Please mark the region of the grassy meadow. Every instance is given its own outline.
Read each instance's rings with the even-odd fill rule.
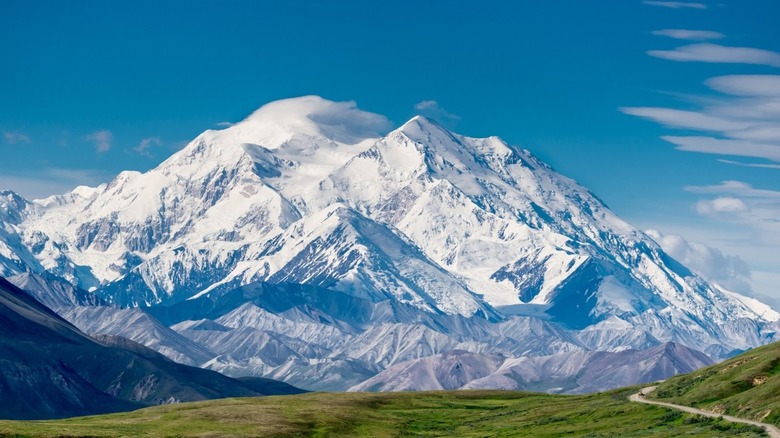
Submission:
[[[627,397],[639,388],[626,388],[606,393],[577,396],[560,396],[508,391],[460,391],[405,393],[312,393],[303,395],[228,399],[146,408],[134,412],[48,421],[0,421],[0,436],[71,437],[79,436],[176,437],[445,437],[453,436],[472,437],[661,437],[759,437],[764,433],[759,429],[735,425],[715,419],[706,419],[652,406],[628,402]]]
[[[773,343],[749,351],[724,362],[683,375],[672,378],[661,384],[651,397],[657,399],[765,422],[780,426],[780,343]]]

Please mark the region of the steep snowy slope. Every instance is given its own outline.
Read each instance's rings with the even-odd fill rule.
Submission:
[[[22,273],[31,270],[39,272],[44,269],[26,246],[22,243],[18,225],[24,219],[27,210],[30,206],[29,202],[13,192],[7,191],[0,191],[0,276],[6,277]]]
[[[78,306],[97,306],[106,305],[107,303],[93,293],[85,291],[58,277],[45,271],[40,273],[29,272],[25,272],[13,276],[7,277],[8,281],[28,293],[37,300],[51,309],[58,309],[63,307]]]
[[[380,348],[375,331],[381,323],[395,324],[396,333],[414,333],[421,328],[405,326],[410,321],[379,311],[408,311],[423,325],[456,340],[433,344],[450,346],[492,338],[495,332],[482,326],[513,314],[538,316],[528,334],[518,326],[513,334],[498,334],[511,355],[546,354],[585,349],[614,351],[677,342],[719,357],[766,342],[773,335],[767,324],[780,316],[737,295],[712,286],[669,257],[653,240],[620,219],[589,191],[550,168],[528,152],[493,137],[478,139],[455,134],[420,116],[385,135],[386,118],[358,110],[352,103],[338,103],[311,96],[270,103],[229,129],[205,132],[149,173],[123,172],[110,183],[96,188],[81,187],[68,194],[30,202],[6,192],[0,199],[0,266],[7,272],[47,270],[119,306],[175,304],[211,295],[218,296],[248,284],[301,284],[332,292],[342,304],[346,295],[363,301],[352,318],[340,317],[338,324],[313,321],[375,345],[357,348],[342,360],[358,360],[360,350],[387,366],[402,350]],[[235,330],[253,328],[247,335],[264,339],[278,313],[226,322],[226,313],[206,318]],[[291,307],[283,318],[297,322],[312,315],[304,304]],[[199,339],[211,346],[227,341],[214,334]],[[249,358],[225,357],[219,363],[232,367]],[[288,339],[270,336],[281,346],[297,351]],[[543,330],[538,318],[553,324]]]

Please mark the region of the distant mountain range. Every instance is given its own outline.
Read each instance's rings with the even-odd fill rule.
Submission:
[[[311,96],[269,103],[235,126],[219,131],[206,131],[155,169],[145,173],[122,172],[112,182],[94,188],[80,187],[64,195],[30,202],[9,191],[0,195],[0,272],[89,333],[106,333],[133,339],[177,361],[240,376],[267,376],[309,389],[422,389],[413,379],[398,383],[398,374],[430,365],[453,373],[448,364],[478,364],[453,386],[540,388],[571,392],[595,390],[686,371],[709,363],[707,357],[721,359],[775,339],[779,314],[764,304],[709,283],[667,255],[651,238],[622,220],[590,191],[556,172],[531,154],[494,137],[477,139],[452,133],[433,121],[417,116],[385,136],[375,132],[382,118],[346,104]],[[586,386],[581,377],[607,361],[623,377]],[[628,366],[640,356],[650,361],[640,369]],[[544,373],[554,363],[566,373]]]

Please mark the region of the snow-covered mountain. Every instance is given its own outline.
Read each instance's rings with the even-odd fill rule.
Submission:
[[[8,191],[0,195],[0,275],[47,271],[119,307],[175,305],[206,296],[218,300],[244,285],[304,285],[333,293],[333,305],[320,315],[351,314],[315,323],[348,334],[364,353],[388,367],[388,359],[371,351],[389,335],[382,330],[423,330],[382,324],[414,324],[454,338],[445,348],[462,348],[461,342],[480,342],[479,334],[492,336],[499,325],[515,332],[498,334],[513,356],[552,354],[572,349],[597,350],[643,349],[674,341],[717,358],[767,342],[774,334],[771,323],[780,315],[762,304],[709,284],[666,254],[652,239],[622,220],[586,188],[561,175],[526,151],[494,137],[478,139],[455,134],[420,116],[382,136],[387,119],[346,104],[311,96],[268,103],[243,121],[224,130],[205,132],[149,173],[122,172],[112,182],[94,188],[80,187],[64,195],[29,202]],[[307,341],[309,328],[281,326],[313,317],[305,300],[282,314],[269,312],[231,320],[202,316],[177,329],[209,350],[230,344],[218,330],[196,334],[195,323],[203,318],[208,328],[247,329],[246,337],[302,356],[301,349],[316,357],[316,348],[336,348]],[[210,368],[248,367],[248,361],[223,350]],[[283,373],[277,365],[263,364],[257,368]],[[288,338],[268,335],[270,327]],[[545,323],[544,337],[534,335]],[[338,311],[334,306],[359,306]]]

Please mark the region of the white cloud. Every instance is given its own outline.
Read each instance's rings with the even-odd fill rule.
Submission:
[[[730,63],[765,65],[777,67],[780,67],[780,53],[766,50],[747,47],[730,47],[707,43],[682,46],[672,50],[653,50],[646,52],[651,56],[669,60],[685,62]]]
[[[720,155],[726,155],[761,158],[773,161],[780,162],[780,146],[769,144],[762,144],[739,140],[725,139],[703,136],[661,136],[662,139],[676,145],[678,150],[704,153]]]
[[[647,5],[657,6],[669,8],[674,9],[678,9],[687,8],[704,10],[708,9],[707,5],[703,3],[691,2],[665,1],[661,1],[645,0],[643,3]]]
[[[705,112],[689,111],[666,108],[650,107],[637,107],[619,108],[622,112],[654,121],[667,127],[723,133],[728,137],[738,140],[744,140],[756,142],[780,142],[780,123],[765,122],[761,120],[744,120],[757,117],[751,117],[751,112],[745,111],[737,112],[732,105],[730,113],[725,113],[726,117],[708,114]],[[717,114],[719,109],[710,108],[710,112]]]
[[[700,224],[700,228],[707,228],[711,225],[721,227],[715,238],[724,244],[739,252],[752,268],[773,275],[780,276],[780,265],[777,256],[777,252],[780,245],[780,191],[760,189],[741,181],[724,181],[716,185],[686,187],[687,192],[716,197],[712,199],[702,199],[695,204],[696,211],[712,222]],[[754,289],[766,295],[770,295],[777,298],[780,294],[776,287],[768,289],[766,281],[753,282]],[[728,239],[727,234],[735,235]]]
[[[679,150],[713,154],[759,158],[780,163],[780,76],[772,75],[731,75],[711,78],[704,82],[708,87],[721,94],[715,97],[691,98],[702,107],[697,111],[650,107],[636,107],[620,108],[621,112],[650,120],[668,127],[706,132],[709,135],[675,136],[662,136],[663,139],[676,145]],[[747,167],[779,168],[771,163],[752,163]],[[730,160],[721,160],[727,164],[744,165]]]
[[[420,111],[426,110],[430,108],[438,108],[439,104],[436,100],[424,100],[419,102],[414,105],[415,110]]]
[[[442,108],[436,100],[424,100],[414,105],[414,109],[421,115],[435,120],[443,124],[451,125],[457,122],[461,119],[460,116],[451,113]]]
[[[0,176],[0,189],[9,189],[28,199],[38,199],[47,197],[52,195],[65,193],[80,185],[96,186],[111,179],[112,175],[100,170],[86,169],[47,168],[36,172],[12,174],[5,172]]]
[[[712,89],[725,94],[750,97],[780,97],[780,75],[728,75],[711,78],[704,83]]]
[[[23,133],[16,131],[11,132],[3,132],[3,136],[6,143],[10,144],[27,143],[31,143],[30,137]]]
[[[366,139],[378,137],[392,128],[392,124],[385,116],[361,110],[354,101],[333,102],[318,96],[303,96],[295,98],[284,99],[266,104],[247,117],[242,123],[251,123],[257,121],[281,127],[286,126],[295,126],[299,131],[304,132],[321,134],[338,142],[350,144],[355,144]]]
[[[698,200],[709,200],[719,197],[738,198],[750,211],[704,215],[695,220],[686,219],[669,221],[662,218],[637,218],[633,221],[646,228],[659,229],[665,234],[674,234],[683,236],[690,241],[701,242],[711,247],[720,249],[725,254],[737,255],[748,264],[751,271],[751,285],[754,292],[753,296],[765,302],[773,302],[780,309],[780,259],[777,252],[780,247],[780,191],[761,189],[741,181],[725,181],[719,184],[700,186],[686,187],[686,191],[700,195]],[[773,297],[774,301],[767,300],[767,296]]]
[[[748,183],[732,180],[724,181],[717,185],[701,186],[689,186],[684,189],[690,193],[711,194],[727,194],[751,198],[757,198],[772,199],[780,201],[780,191],[757,189]]]
[[[715,216],[700,216],[697,220],[668,221],[660,217],[642,219],[638,218],[633,221],[641,225],[646,229],[658,229],[665,235],[672,234],[683,236],[690,242],[699,242],[720,250],[725,255],[735,255],[746,262],[751,272],[751,286],[754,291],[751,295],[767,303],[772,302],[776,309],[780,309],[780,290],[777,286],[780,282],[771,280],[780,280],[780,260],[777,256],[780,245],[780,236],[777,232],[779,228],[776,223],[774,231],[767,228],[772,224],[759,224],[751,222],[751,217],[756,211],[752,211],[747,213]],[[750,206],[753,200],[745,197],[743,201]],[[767,296],[774,298],[768,301]],[[755,206],[753,210],[761,207]],[[692,270],[696,269],[689,265]]]
[[[699,132],[662,136],[680,150],[726,156],[717,161],[727,164],[752,168],[780,169],[780,75],[728,75],[708,79],[705,84],[712,92],[700,96],[683,95],[686,107],[671,108],[643,107],[620,108],[624,113],[644,118],[668,127]],[[779,298],[780,260],[777,256],[780,245],[780,190],[756,189],[746,182],[726,181],[718,185],[686,187],[686,191],[699,195],[691,207],[701,215],[698,220],[666,224],[678,234],[688,236],[737,254],[751,267],[754,274],[761,274],[761,280],[751,281],[753,288],[763,294]],[[780,52],[749,47],[732,47],[715,44],[706,41],[724,38],[719,32],[678,29],[662,29],[652,34],[695,42],[672,50],[655,50],[646,52],[651,56],[678,61],[759,65],[780,67]],[[692,254],[702,258],[709,253],[688,243],[676,242],[686,250],[678,248],[674,256],[684,259]],[[706,10],[708,5],[677,2],[644,1],[645,4],[675,8],[693,7]],[[699,270],[709,272],[711,278],[717,271],[699,266]],[[748,157],[754,160],[735,161],[730,157]],[[695,265],[695,261],[686,258],[686,264]],[[659,225],[647,223],[654,228]]]
[[[731,197],[721,197],[711,200],[703,200],[699,201],[695,204],[695,208],[698,214],[706,216],[721,214],[739,213],[748,212],[749,210],[748,206],[740,199]]]
[[[698,213],[714,220],[732,224],[736,226],[749,234],[754,247],[767,246],[777,255],[777,249],[780,245],[780,191],[756,188],[747,183],[739,181],[725,181],[717,185],[685,187],[685,190],[692,193],[715,196],[715,199],[703,199],[696,203],[695,208]]]
[[[132,149],[139,154],[148,157],[152,157],[150,150],[151,148],[162,145],[162,140],[158,137],[149,137],[141,140],[138,146]]]
[[[752,290],[750,282],[751,273],[747,263],[737,255],[725,255],[720,250],[702,243],[689,241],[681,236],[671,234],[665,235],[656,230],[649,230],[645,232],[658,243],[666,253],[709,282],[717,283],[729,290],[744,294],[750,294]]]
[[[652,32],[653,35],[669,37],[675,39],[699,41],[703,41],[715,39],[721,39],[725,36],[721,33],[712,31],[677,29],[664,29],[658,30]]]
[[[754,163],[747,163],[730,160],[718,159],[719,162],[727,164],[745,167],[759,168],[774,169],[780,169],[780,164],[776,164]]]
[[[236,123],[230,122],[220,122],[216,123],[216,126],[223,128],[227,128],[232,126]]]
[[[92,133],[86,136],[86,140],[93,142],[98,153],[104,153],[110,150],[112,145],[113,140],[113,136],[111,132],[107,130],[101,130]]]
[[[765,124],[759,124],[748,126],[744,128],[728,131],[726,136],[737,139],[757,142],[780,143],[780,123],[767,123]]]
[[[751,126],[750,122],[737,121],[725,119],[709,115],[701,112],[689,111],[665,108],[647,107],[627,107],[619,109],[624,113],[652,120],[669,127],[718,132],[724,131],[745,129]]]
[[[704,109],[707,113],[714,116],[738,120],[750,120],[755,122],[755,124],[766,124],[777,123],[780,119],[780,97],[760,97],[740,98],[728,96],[723,96],[715,99],[709,99],[709,102]]]

